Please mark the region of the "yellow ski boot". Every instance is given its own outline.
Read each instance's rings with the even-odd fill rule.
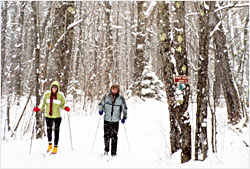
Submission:
[[[54,147],[52,153],[52,154],[56,154],[57,152],[57,148],[59,147],[55,146]]]
[[[52,148],[52,143],[49,143],[47,151],[47,154]]]

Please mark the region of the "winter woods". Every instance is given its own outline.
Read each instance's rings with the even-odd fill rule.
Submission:
[[[171,153],[181,150],[181,161],[185,162],[191,159],[200,160],[206,159],[208,149],[212,148],[216,153],[216,121],[217,107],[226,106],[228,113],[228,124],[233,126],[239,130],[248,124],[249,114],[249,2],[240,1],[204,2],[167,2],[135,1],[131,2],[123,1],[74,1],[1,1],[1,126],[2,138],[7,133],[14,133],[19,120],[24,121],[21,132],[25,133],[31,126],[30,107],[38,105],[43,94],[54,79],[59,81],[66,96],[70,96],[75,107],[72,107],[76,115],[82,115],[88,107],[95,107],[96,103],[109,88],[111,84],[118,83],[121,87],[121,92],[128,97],[155,98],[166,102],[170,116],[170,127]],[[41,138],[44,134],[44,116],[36,114],[36,137]],[[160,82],[150,86],[145,84],[146,72],[149,66]],[[196,119],[196,126],[190,126],[189,105],[197,106]],[[175,83],[174,78],[178,75],[189,76],[189,83],[185,84]],[[25,108],[19,103],[22,98],[31,105],[23,111],[17,111]],[[212,147],[208,147],[208,137],[212,137]],[[208,112],[212,117],[210,122],[207,118]],[[207,130],[212,130],[212,135],[207,135]],[[35,102],[30,99],[29,95],[36,98]],[[146,95],[145,92],[150,90],[151,94]],[[166,97],[166,101],[158,97]],[[86,112],[92,114],[97,112]],[[163,94],[160,90],[165,90]]]

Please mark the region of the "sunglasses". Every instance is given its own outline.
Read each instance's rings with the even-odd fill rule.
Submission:
[[[52,86],[52,88],[57,88],[55,89],[59,88],[56,86]]]

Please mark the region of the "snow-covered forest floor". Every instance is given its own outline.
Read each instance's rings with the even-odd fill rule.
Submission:
[[[249,168],[249,148],[245,143],[249,144],[249,126],[242,129],[242,133],[234,131],[234,128],[227,124],[227,115],[226,108],[217,108],[216,114],[217,122],[217,153],[212,153],[211,146],[210,131],[208,131],[209,143],[209,149],[208,158],[204,161],[196,161],[192,160],[183,164],[180,163],[180,151],[170,156],[169,125],[169,117],[167,104],[163,102],[150,99],[143,101],[133,97],[127,100],[128,108],[128,118],[125,124],[120,123],[119,129],[117,157],[107,162],[102,156],[104,151],[103,128],[103,115],[101,118],[99,127],[97,128],[100,117],[95,107],[86,111],[96,111],[85,115],[77,115],[71,110],[70,121],[73,147],[72,151],[71,146],[69,124],[67,113],[63,114],[63,119],[61,124],[59,145],[57,154],[45,157],[43,156],[47,149],[47,137],[40,139],[33,139],[31,153],[29,153],[31,140],[31,131],[24,136],[6,140],[1,140],[1,168]],[[194,139],[195,113],[195,105],[190,104],[189,108],[190,112],[190,118],[192,126],[192,139]],[[96,131],[97,130],[96,140],[92,151],[91,151]],[[3,133],[4,125],[2,124],[1,128]],[[23,109],[20,108],[19,113]]]

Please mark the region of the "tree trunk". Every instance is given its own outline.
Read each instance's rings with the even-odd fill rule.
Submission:
[[[160,46],[161,49],[160,52],[163,59],[163,71],[165,79],[164,78],[165,83],[167,96],[168,100],[170,119],[170,134],[171,152],[172,154],[176,152],[177,150],[181,148],[181,139],[180,128],[177,121],[175,117],[175,114],[173,109],[174,105],[174,99],[175,101],[174,95],[175,89],[176,87],[174,81],[174,66],[173,62],[170,61],[173,54],[171,51],[171,47],[172,45],[170,37],[171,30],[170,32],[170,27],[169,16],[170,18],[169,11],[169,4],[167,3],[161,3],[159,8],[159,13],[160,21],[162,24],[161,32],[160,37],[161,41]]]
[[[247,62],[245,68],[243,64],[244,69],[243,67],[243,72],[248,72],[248,73],[244,73],[246,74],[246,78],[249,83],[249,43],[248,38],[249,40],[249,32],[247,28],[250,28],[248,27],[249,23],[249,9],[248,12],[245,25],[244,34],[244,41],[243,45],[244,44],[245,53],[244,57],[245,55],[245,60],[248,61],[248,64]],[[246,126],[249,122],[249,114],[248,112],[249,108],[249,104],[248,106],[246,105],[250,103],[249,102],[249,97],[245,97],[247,98],[242,98],[244,99],[243,106],[243,111],[245,115],[245,124]],[[247,93],[245,94],[249,96],[249,89],[248,87],[248,91],[244,92]],[[245,78],[242,78],[242,82],[243,84],[243,79]]]
[[[48,84],[47,70],[48,66],[49,57],[52,46],[51,45],[51,39],[50,34],[46,37],[48,38],[44,41],[46,42],[45,45],[46,45],[45,50],[45,58],[41,67],[41,75],[40,73],[41,81],[41,93],[43,93],[49,88],[47,87],[51,84]],[[51,33],[51,27],[53,26],[48,26],[49,20],[51,16],[52,6],[54,2],[47,2],[48,6],[49,6],[48,11],[43,23],[42,22],[42,27],[40,29],[40,43],[43,43],[45,37],[46,29],[47,28],[49,33],[50,31]]]
[[[174,2],[173,11],[174,20],[173,25],[173,39],[171,44],[170,34],[170,30],[169,13],[168,14],[169,8],[167,3],[163,3],[160,11],[161,20],[162,24],[161,41],[161,54],[163,58],[164,77],[166,77],[165,81],[169,108],[170,116],[170,132],[171,152],[173,153],[180,149],[182,150],[181,157],[181,162],[183,163],[189,161],[191,158],[191,126],[189,120],[188,104],[189,102],[189,84],[185,84],[185,87],[180,91],[182,96],[183,96],[183,100],[179,100],[177,95],[175,94],[178,90],[178,85],[174,81],[175,75],[181,75],[188,76],[186,45],[185,28],[185,8],[184,2]],[[173,56],[176,62],[176,68],[172,61]],[[174,50],[170,50],[172,46]],[[174,53],[171,52],[174,51]]]
[[[217,72],[221,72],[219,71],[220,69],[220,63],[215,60],[214,65],[214,70],[215,74],[214,74],[213,93],[213,98],[215,103],[213,104],[218,105],[219,105],[220,101],[221,93],[221,83],[220,74]]]
[[[106,84],[106,89],[109,89],[112,78],[111,80],[111,73],[113,62],[113,40],[111,24],[111,12],[112,8],[110,2],[106,1],[104,2],[105,6],[105,11],[106,35],[105,47],[106,51],[105,54],[106,52],[106,69],[105,73],[106,79],[105,78]]]
[[[217,131],[216,124],[217,126],[216,119],[216,107],[214,104],[214,109],[211,113],[211,140],[212,148],[212,152],[215,153],[217,152],[217,142],[216,135]]]
[[[35,92],[36,100],[36,105],[37,107],[40,103],[41,95],[40,88],[40,84],[39,80],[40,76],[40,59],[39,36],[38,17],[39,17],[38,12],[38,2],[34,1],[31,2],[33,11],[34,27],[34,40],[33,38],[35,49],[35,58],[34,69],[36,74],[34,80],[36,84]],[[36,138],[42,138],[43,134],[44,134],[44,127],[42,117],[42,113],[36,113]]]
[[[221,81],[220,76],[218,72],[220,72],[220,63],[215,60],[214,65],[214,73],[213,90],[213,94],[214,108],[212,114],[211,121],[212,139],[211,137],[212,146],[212,150],[213,152],[217,152],[216,147],[217,147],[216,134],[217,133],[216,128],[216,107],[219,106],[221,99]]]
[[[66,97],[67,93],[67,90],[69,81],[70,65],[73,64],[69,61],[71,61],[73,44],[73,37],[74,33],[73,28],[69,29],[67,29],[68,26],[74,22],[74,14],[73,10],[75,10],[74,1],[67,1],[67,3],[65,5],[65,9],[64,13],[66,16],[65,20],[66,24],[64,28],[66,32],[63,42],[62,52],[61,59],[62,63],[61,72],[62,72],[60,80],[62,87],[61,86],[62,91],[65,95]]]
[[[119,42],[119,29],[116,29],[114,44],[114,54],[113,63],[112,78],[113,83],[117,84],[121,83],[121,80],[119,74],[120,74],[119,69],[119,61],[118,63],[119,57],[119,53],[120,49]],[[117,7],[116,14],[117,12],[116,21],[116,25],[120,25],[119,21],[120,13],[120,3],[122,3],[118,1],[117,3]]]
[[[10,102],[10,97],[12,96],[8,95],[7,98],[7,118],[6,116],[7,120],[7,124],[8,130],[9,132],[11,130],[10,123],[10,107],[11,103]]]
[[[217,72],[220,76],[221,81],[221,85],[223,90],[224,97],[226,101],[228,116],[228,122],[234,125],[239,123],[242,117],[242,110],[240,106],[240,102],[237,90],[233,80],[233,78],[229,63],[229,59],[228,50],[226,44],[226,37],[224,32],[223,31],[221,23],[218,27],[218,29],[214,30],[214,34],[213,34],[216,52],[215,55],[216,62],[220,63],[220,67],[219,72]],[[213,14],[213,18],[215,21],[213,27],[214,27],[220,22],[219,18],[216,13]]]
[[[3,96],[3,90],[6,88],[3,85],[6,77],[4,72],[5,72],[6,67],[5,63],[6,65],[6,36],[7,20],[7,9],[8,1],[5,1],[0,4],[2,4],[1,9],[1,17],[2,21],[1,30],[1,96]]]
[[[76,79],[79,79],[80,75],[80,69],[79,71],[80,63],[80,58],[82,57],[80,57],[82,54],[82,50],[85,48],[82,48],[82,43],[81,43],[83,38],[82,31],[82,24],[79,24],[79,30],[78,35],[80,35],[76,37],[77,41],[76,39],[75,46],[77,46],[77,48],[75,52],[77,52],[75,62],[75,67],[71,70],[75,73],[73,73],[73,77],[74,81],[75,81],[73,85],[74,85],[75,89],[79,90],[80,89],[80,85],[78,80],[77,82]],[[81,18],[82,14],[82,6],[83,2],[78,2],[79,4],[79,19]],[[77,98],[77,94],[76,90],[72,90],[73,98]],[[77,7],[77,4],[76,5]]]
[[[56,3],[55,14],[52,36],[52,42],[53,48],[50,54],[54,56],[51,64],[49,65],[53,65],[53,69],[52,69],[48,72],[51,79],[56,80],[58,80],[60,84],[60,91],[62,91],[65,95],[66,97],[67,93],[67,89],[69,80],[69,74],[71,61],[73,38],[73,28],[68,29],[68,26],[74,22],[74,1],[69,1],[65,2],[58,2]]]
[[[10,126],[10,104],[11,106],[10,99],[10,95],[9,91],[10,89],[4,86],[9,84],[8,83],[6,84],[6,74],[5,76],[6,68],[6,47],[7,49],[6,43],[7,19],[8,1],[5,1],[0,4],[2,4],[1,9],[1,17],[2,21],[1,30],[1,97],[2,101],[1,101],[2,103],[4,99],[2,98],[5,98],[7,102],[6,122],[6,123],[8,131],[11,129]],[[3,107],[2,105],[1,108],[1,112],[4,112]],[[6,93],[7,95],[5,96],[2,94]],[[3,118],[3,115],[2,116]]]
[[[208,97],[208,59],[209,45],[210,39],[209,35],[210,31],[208,23],[209,21],[209,12],[207,8],[205,8],[205,4],[206,5],[210,7],[210,2],[202,2],[204,3],[200,3],[200,7],[199,28],[200,32],[199,33],[200,37],[199,42],[199,48],[198,77],[197,87],[198,91],[197,96],[197,102],[196,123],[195,144],[195,160],[205,160],[207,157],[208,144],[207,135],[207,119]]]
[[[137,14],[138,12],[137,18],[138,16],[137,24],[137,28],[136,45],[134,63],[134,71],[133,80],[132,95],[138,96],[141,97],[141,88],[140,84],[143,70],[146,63],[145,62],[144,56],[145,44],[145,37],[146,31],[145,16],[144,14],[145,10],[144,1],[138,1],[137,4]]]
[[[181,75],[188,76],[188,64],[186,46],[185,24],[185,2],[175,2],[175,7],[174,14],[176,17],[174,20],[173,27],[174,25],[173,35],[174,37],[173,46],[175,50],[174,56],[177,64],[176,65],[176,71],[177,69],[176,75]],[[189,84],[185,84],[185,86],[183,90],[182,88],[183,101],[175,104],[173,108],[177,119],[181,129],[181,147],[182,151],[181,156],[181,162],[183,163],[189,161],[191,158],[191,130],[190,119],[188,109],[189,101],[189,97],[190,91]],[[178,102],[178,98],[174,98],[176,99],[174,100]]]
[[[23,35],[24,17],[24,8],[26,7],[27,3],[28,2],[21,2],[20,5],[20,14],[18,24],[20,25],[17,27],[21,28],[17,30],[18,37],[17,40],[17,57],[16,55],[17,70],[15,71],[16,81],[15,85],[16,89],[16,94],[17,104],[19,107],[20,103],[20,98],[22,94],[22,75],[22,64],[23,40]]]

